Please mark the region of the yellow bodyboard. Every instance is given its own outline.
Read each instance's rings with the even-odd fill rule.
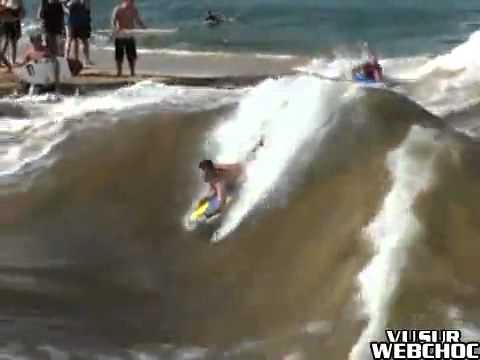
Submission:
[[[197,221],[200,217],[204,215],[207,209],[208,209],[209,203],[210,202],[206,201],[197,206],[190,216],[190,220],[193,221]]]
[[[202,216],[204,216],[209,207],[210,200],[208,200],[201,203],[195,208],[190,216],[190,221],[195,222],[199,221],[200,220]],[[227,196],[226,200],[226,204],[228,204],[232,201],[232,197],[231,196]]]

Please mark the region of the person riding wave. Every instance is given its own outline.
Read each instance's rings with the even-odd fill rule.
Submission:
[[[224,210],[227,203],[227,199],[228,195],[235,191],[243,180],[245,175],[245,164],[240,163],[226,164],[215,164],[211,159],[205,159],[200,162],[198,166],[203,172],[203,180],[210,185],[209,193],[198,202],[198,206],[207,202],[209,202],[209,208],[205,215],[208,218],[220,213]],[[250,154],[254,154],[264,144],[263,137],[250,152]]]
[[[377,58],[374,54],[370,54],[368,60],[364,63],[356,67],[352,71],[352,75],[354,79],[360,80],[364,80],[380,82],[383,81],[383,71],[382,67],[379,63]]]

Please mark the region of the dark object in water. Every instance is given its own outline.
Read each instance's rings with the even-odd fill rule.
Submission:
[[[209,26],[216,26],[221,24],[224,20],[224,16],[220,14],[214,14],[210,9],[207,13],[207,17],[205,19],[205,23]]]

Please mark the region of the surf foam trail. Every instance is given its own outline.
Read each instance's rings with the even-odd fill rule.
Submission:
[[[409,250],[413,242],[422,236],[422,225],[415,216],[414,206],[416,197],[423,191],[427,190],[433,180],[433,163],[438,152],[441,147],[434,139],[434,132],[417,127],[413,127],[404,142],[387,156],[387,165],[392,178],[392,188],[384,200],[381,210],[369,225],[364,230],[365,234],[371,241],[375,253],[372,259],[359,275],[360,291],[360,298],[364,306],[364,312],[368,319],[368,325],[361,335],[351,352],[350,359],[354,360],[371,359],[369,343],[383,337],[383,332],[386,326],[390,311],[389,307],[393,300],[399,284],[403,269],[407,266]]]

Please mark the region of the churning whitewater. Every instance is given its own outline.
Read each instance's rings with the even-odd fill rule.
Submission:
[[[87,359],[302,359],[371,359],[369,342],[383,339],[385,328],[460,328],[468,338],[479,341],[480,318],[477,311],[480,283],[475,265],[478,261],[480,153],[477,118],[480,114],[477,86],[479,65],[476,55],[480,34],[475,32],[461,44],[437,55],[404,56],[381,59],[392,86],[366,87],[345,80],[356,58],[337,49],[327,56],[320,56],[287,75],[273,77],[246,88],[224,89],[166,85],[145,81],[117,90],[55,99],[39,96],[2,99],[0,109],[0,355],[13,359],[66,358]],[[228,210],[217,222],[188,227],[189,214],[208,189],[197,166],[202,158],[221,163],[245,163],[246,177]],[[265,144],[251,157],[250,150],[263,138]]]

